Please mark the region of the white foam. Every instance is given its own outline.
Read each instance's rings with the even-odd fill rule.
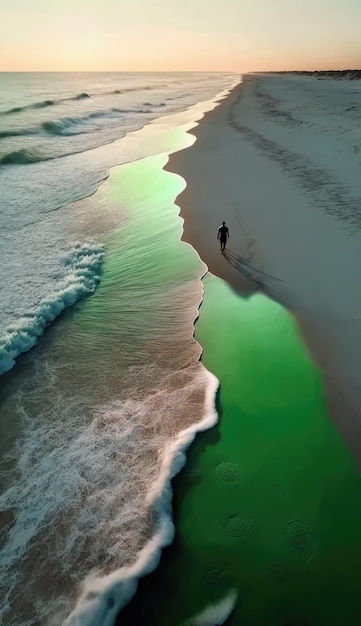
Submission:
[[[194,626],[221,626],[226,621],[233,611],[237,600],[237,592],[232,589],[225,598],[216,604],[211,605],[204,610],[203,612],[189,620]]]
[[[0,498],[0,510],[12,509],[16,512],[14,525],[9,531],[4,553],[4,574],[9,600],[23,571],[22,563],[32,562],[32,548],[44,539],[44,546],[51,546],[60,579],[68,579],[71,594],[67,588],[61,597],[47,598],[42,607],[37,601],[38,620],[47,625],[56,626],[62,623],[77,593],[76,582],[84,578],[83,591],[74,610],[65,621],[66,626],[93,626],[113,624],[117,614],[129,601],[136,591],[138,579],[156,568],[159,562],[162,548],[172,543],[174,528],[171,517],[171,478],[185,465],[185,451],[197,433],[214,425],[218,419],[213,402],[219,381],[199,365],[191,382],[172,392],[164,391],[164,378],[159,377],[160,387],[144,400],[129,397],[125,402],[115,402],[96,412],[91,424],[84,422],[84,414],[79,406],[74,406],[72,398],[57,398],[56,389],[50,389],[51,407],[47,420],[28,420],[26,436],[19,444],[22,450],[17,468],[20,479]],[[207,379],[206,406],[203,419],[173,438],[180,407],[188,406],[187,399]],[[34,562],[31,581],[27,581],[26,592],[31,594],[31,584],[38,591],[36,576],[40,576]],[[156,512],[156,533],[149,525],[150,509]],[[161,432],[168,421],[172,420],[172,431]],[[94,564],[103,566],[101,571],[94,571]],[[157,459],[147,463],[147,454]],[[123,568],[115,569],[119,563],[128,563]],[[1,608],[6,613],[9,608],[5,602]],[[152,429],[155,423],[158,429],[154,436]]]
[[[168,390],[166,376],[160,376],[159,388],[144,397],[117,401],[98,409],[90,423],[81,401],[62,395],[52,369],[46,370],[46,363],[40,365],[42,415],[26,414],[24,408],[35,401],[39,388],[18,394],[18,411],[23,417],[25,436],[17,438],[19,450],[13,450],[13,457],[17,459],[16,472],[9,487],[0,497],[0,511],[14,511],[14,520],[1,553],[0,584],[7,592],[0,607],[0,614],[8,618],[14,591],[23,585],[22,576],[27,577],[22,601],[36,596],[35,618],[43,624],[54,626],[61,624],[70,611],[78,591],[73,579],[81,580],[86,577],[81,598],[66,624],[111,624],[116,614],[129,600],[135,592],[138,578],[157,567],[163,547],[173,541],[174,529],[171,519],[171,479],[185,463],[185,451],[197,432],[213,425],[218,418],[214,408],[214,395],[219,382],[199,364],[189,373],[176,372],[170,376]],[[199,411],[205,415],[203,421],[173,436],[177,416],[184,405],[188,407],[195,392],[206,387],[206,405]],[[68,588],[60,592],[52,588],[53,597],[41,593],[48,580],[48,569],[39,545],[49,546],[49,554],[58,580],[68,580]],[[117,564],[131,564],[138,552],[136,564],[116,570]],[[112,574],[100,575],[113,570]]]
[[[159,477],[152,485],[147,498],[147,503],[155,509],[158,517],[158,527],[156,533],[140,552],[135,563],[129,567],[123,567],[103,577],[89,577],[84,583],[84,590],[75,608],[65,622],[63,626],[112,626],[118,613],[130,600],[136,591],[139,578],[155,570],[159,563],[162,549],[173,541],[174,533],[174,527],[171,516],[171,501],[172,497],[171,480],[180,470],[185,463],[186,459],[185,451],[194,439],[197,433],[210,428],[216,424],[218,417],[215,407],[215,396],[219,383],[216,377],[205,369],[204,371],[208,379],[206,398],[207,411],[203,419],[198,423],[182,431],[172,443],[166,449]]]
[[[0,375],[9,370],[15,365],[15,360],[21,353],[29,350],[36,344],[38,339],[43,333],[47,325],[51,323],[65,308],[70,306],[83,297],[93,293],[100,279],[100,268],[104,258],[104,247],[95,242],[89,241],[82,244],[77,244],[62,260],[63,264],[69,266],[69,273],[59,287],[59,289],[40,301],[36,309],[23,316],[10,325],[0,339]]]
[[[140,552],[135,563],[128,567],[123,567],[103,577],[88,577],[84,582],[84,590],[75,608],[63,624],[63,626],[113,626],[120,610],[127,605],[136,592],[139,579],[155,570],[160,562],[162,549],[172,543],[175,531],[171,513],[171,504],[172,498],[171,481],[184,465],[186,461],[186,451],[198,432],[209,429],[217,423],[218,415],[215,406],[215,397],[219,384],[218,379],[210,372],[203,368],[208,380],[206,395],[206,408],[205,415],[201,421],[180,432],[174,441],[167,446],[160,473],[157,479],[152,483],[147,495],[147,502],[152,505],[158,516],[158,527],[156,533]],[[223,620],[212,624],[223,623],[233,610],[236,600],[236,595],[233,591],[216,609],[210,607],[209,611],[216,610],[216,616],[220,619],[221,614],[225,616]],[[237,79],[214,99],[213,104],[227,96],[232,88],[240,81]],[[207,267],[195,250],[200,261],[207,271]],[[195,121],[192,126],[198,126]]]

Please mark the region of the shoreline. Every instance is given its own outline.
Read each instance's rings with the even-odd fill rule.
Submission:
[[[252,282],[242,270],[250,271],[257,281],[261,277],[262,289],[267,296],[284,306],[296,319],[300,334],[312,359],[321,370],[329,416],[351,451],[357,467],[361,469],[361,415],[360,411],[361,393],[357,384],[357,354],[354,350],[354,363],[348,363],[347,350],[353,341],[359,339],[357,335],[350,339],[348,331],[354,329],[349,325],[346,329],[340,318],[340,312],[327,308],[321,300],[305,300],[302,293],[297,293],[297,280],[301,282],[307,294],[307,276],[293,271],[300,257],[286,267],[287,262],[292,260],[292,239],[299,236],[295,228],[293,233],[287,232],[290,221],[284,226],[281,221],[284,214],[276,217],[277,225],[283,227],[283,232],[275,238],[272,250],[272,238],[275,234],[274,230],[260,240],[252,233],[251,228],[262,232],[262,215],[257,217],[261,193],[250,194],[248,186],[246,198],[251,200],[254,217],[253,224],[249,214],[244,216],[241,204],[245,179],[242,175],[243,160],[255,147],[233,127],[237,122],[231,118],[232,111],[241,105],[245,89],[253,88],[254,77],[250,75],[245,77],[215,109],[206,113],[199,124],[189,132],[197,138],[190,150],[172,153],[165,169],[180,175],[187,181],[187,186],[177,198],[184,224],[182,239],[192,245],[213,274],[228,282],[234,290],[242,296],[249,296],[260,289],[260,285]],[[261,172],[254,171],[250,184],[259,189],[265,180],[268,191],[281,183],[287,188],[278,192],[296,195],[299,190],[289,178],[279,171],[278,163],[263,163]],[[227,244],[231,254],[225,259],[220,253],[216,239],[217,229],[223,218],[230,228],[230,238]],[[281,247],[290,234],[287,253],[278,254],[277,247]],[[216,198],[225,197],[225,205],[219,211]],[[241,233],[242,243],[235,246],[235,233]],[[232,173],[238,170],[242,180],[232,177]],[[328,283],[329,291],[333,280],[331,269]],[[349,288],[351,302],[353,288],[351,284]],[[252,177],[250,164],[246,173]],[[313,296],[317,296],[317,290],[313,288]],[[236,159],[240,165],[235,168]]]
[[[198,435],[187,452],[187,463],[173,481],[173,520],[176,531],[173,543],[164,550],[157,571],[140,579],[137,593],[119,615],[116,623],[123,626],[177,626],[181,623],[203,623],[197,619],[207,611],[210,625],[218,623],[215,600],[220,601],[233,589],[235,594],[229,624],[243,624],[246,598],[255,624],[279,625],[292,616],[296,623],[333,616],[335,611],[353,613],[355,593],[350,606],[346,598],[340,609],[329,601],[329,581],[343,594],[357,575],[349,573],[350,559],[346,557],[348,578],[343,586],[339,560],[331,557],[341,537],[356,537],[355,548],[358,542],[355,502],[359,501],[359,478],[353,467],[352,458],[326,414],[320,372],[310,360],[296,330],[296,323],[286,310],[269,299],[259,296],[247,302],[234,293],[226,282],[208,274],[203,280],[205,291],[196,336],[203,349],[203,363],[220,381],[217,409],[220,419],[213,428]],[[292,557],[286,539],[292,544],[293,527],[301,541]],[[354,549],[356,572],[359,571],[359,551]],[[315,611],[311,589],[321,602]],[[273,613],[275,596],[277,596],[278,616]],[[268,603],[270,587],[272,591],[272,609]],[[297,601],[296,596],[302,597],[302,607]],[[343,512],[342,520],[337,514],[340,508]],[[329,624],[339,624],[338,617]],[[334,534],[330,544],[330,527]]]
[[[173,129],[192,127],[203,114],[198,109],[216,102],[217,95],[207,100],[198,102],[176,112],[168,112],[145,122],[137,128],[126,131],[124,135],[112,140],[108,143],[86,149],[84,152],[93,153],[106,148],[113,150],[124,144],[131,145],[135,138],[145,136],[145,141],[149,140],[159,125],[169,124],[169,119],[175,119]],[[2,344],[0,340],[0,377],[4,375],[14,367],[18,357],[32,349],[38,342],[46,330],[56,319],[59,314],[58,311],[53,317],[49,314],[49,319],[37,319],[37,314],[34,314],[34,325],[43,325],[42,329],[29,329],[29,321],[27,323],[19,341],[18,329],[13,330],[13,326],[17,324],[16,319],[3,329]],[[115,162],[107,165],[105,175],[94,183],[94,188],[90,188],[79,198],[69,200],[62,208],[71,208],[77,209],[96,195],[101,188],[108,180],[113,169],[135,162],[154,155],[163,152],[163,146],[149,150],[149,146],[146,150],[139,147],[128,154],[126,158],[119,156],[115,158]],[[65,275],[63,279],[63,284],[59,283],[53,293],[49,293],[36,304],[33,309],[39,308],[41,318],[41,304],[46,301],[64,286],[69,276]],[[99,233],[91,231],[82,243],[85,247],[89,245],[95,245],[95,238]],[[74,248],[62,251],[70,256],[78,249],[78,244],[74,241]],[[83,154],[82,151],[65,155],[53,157],[53,159],[61,159],[74,154]],[[175,151],[184,149],[188,146],[174,147]],[[64,304],[65,308],[72,306],[75,302]],[[13,343],[20,345],[19,351],[13,347]],[[176,122],[177,118],[184,118],[183,122]],[[232,87],[220,91],[221,95]],[[164,151],[171,154],[168,147]],[[190,121],[193,117],[195,121]]]
[[[195,420],[191,406],[186,407],[187,419],[182,422],[181,413],[178,414],[179,428],[175,436],[167,445],[160,460],[160,473],[146,494],[146,505],[152,509],[155,523],[154,531],[140,551],[136,553],[134,562],[126,564],[100,577],[86,579],[83,583],[83,591],[63,624],[70,625],[80,622],[84,624],[94,624],[103,612],[104,619],[113,624],[115,617],[130,600],[135,593],[139,580],[157,568],[164,548],[171,544],[175,532],[172,511],[172,480],[180,472],[186,461],[186,451],[198,433],[211,428],[217,423],[218,415],[215,406],[219,383],[215,376],[205,368],[201,361],[202,346],[195,339],[195,327],[203,297],[203,286],[202,279],[208,270],[196,251],[192,247],[192,255],[197,258],[200,270],[197,282],[201,291],[200,299],[193,303],[192,312],[192,352],[196,359],[193,365],[187,364],[187,370],[198,373],[198,378],[195,382],[202,385],[196,390],[202,392],[201,400],[192,395],[193,410],[198,408],[200,400],[202,409]],[[166,153],[167,161],[172,150],[184,150],[189,143],[187,129],[197,122],[185,121],[173,127],[181,132],[181,142],[179,136],[173,147],[158,151],[156,155],[148,156],[111,168],[108,180],[108,184],[126,168],[141,169],[143,163],[157,159],[162,161]],[[179,207],[174,203],[180,187],[186,184],[180,176],[168,173],[163,163],[158,174],[163,178],[166,173],[166,180],[175,182],[178,188],[169,195],[169,203],[174,213],[173,218],[177,224],[181,221],[178,243],[187,248],[182,242],[182,229],[184,222],[179,213]],[[199,103],[200,107],[214,106],[215,98],[204,103]],[[201,114],[193,108],[188,115],[192,114],[198,120]],[[171,127],[169,133],[164,135],[168,142],[171,140]],[[160,142],[165,141],[161,133]]]

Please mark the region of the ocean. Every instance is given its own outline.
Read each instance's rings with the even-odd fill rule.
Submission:
[[[212,626],[222,624],[263,626],[358,623],[361,558],[361,483],[352,456],[329,418],[322,374],[312,360],[293,316],[261,291],[251,297],[240,297],[227,283],[212,274],[192,246],[182,241],[183,223],[177,199],[188,183],[170,170],[169,155],[196,142],[191,129],[226,96],[239,79],[225,74],[3,74],[0,114],[1,241],[0,332],[0,621],[7,626]],[[256,281],[262,271],[246,266]],[[236,253],[232,237],[228,252]]]
[[[9,73],[0,75],[2,90],[0,110],[1,260],[0,311],[1,490],[0,501],[1,555],[0,565],[1,613],[5,625],[62,624],[83,592],[76,618],[87,624],[86,601],[90,582],[100,591],[123,584],[120,568],[133,565],[138,554],[142,555],[113,608],[115,612],[130,598],[138,573],[154,568],[160,556],[160,547],[170,542],[174,531],[170,515],[170,479],[184,463],[184,451],[198,430],[215,423],[214,397],[217,381],[200,363],[201,348],[192,335],[203,291],[200,279],[207,269],[191,246],[181,242],[182,224],[175,200],[186,181],[164,170],[170,152],[189,146],[195,139],[186,132],[238,79],[231,74]],[[104,602],[90,609],[101,624]]]

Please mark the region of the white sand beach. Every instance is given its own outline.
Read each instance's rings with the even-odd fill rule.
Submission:
[[[296,317],[310,351],[323,371],[331,416],[357,459],[361,460],[361,292],[359,285],[359,270],[361,258],[361,85],[360,81],[321,79],[311,76],[284,74],[248,75],[216,109],[207,113],[193,133],[198,139],[192,147],[172,155],[167,167],[185,178],[187,186],[177,200],[185,221],[183,238],[195,247],[211,272],[225,279],[242,294],[249,294],[259,289],[288,308]],[[222,220],[226,221],[230,234],[225,256],[221,254],[216,235]]]

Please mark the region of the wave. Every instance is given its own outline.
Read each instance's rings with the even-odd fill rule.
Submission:
[[[174,418],[182,416],[184,403],[191,407],[195,394],[202,392],[202,401],[192,417],[203,421],[197,430],[211,427],[217,416],[207,422],[202,419],[210,408],[214,413],[214,393],[219,382],[198,363],[190,372],[175,371],[164,385],[164,378],[158,386],[155,376],[164,374],[164,370],[150,365],[138,367],[131,376],[149,376],[156,384],[139,397],[136,387],[131,394],[105,404],[92,404],[90,422],[84,411],[84,399],[63,388],[53,370],[61,363],[56,361],[51,365],[44,358],[36,366],[30,387],[20,389],[17,398],[17,412],[22,417],[23,435],[19,435],[16,446],[7,456],[7,462],[16,461],[15,476],[7,482],[7,488],[0,496],[0,511],[13,511],[14,521],[2,550],[0,584],[6,592],[0,598],[0,617],[9,624],[27,624],[27,602],[37,598],[35,613],[37,623],[59,626],[69,616],[70,623],[81,625],[83,616],[101,626],[115,615],[101,614],[111,609],[116,592],[115,607],[122,608],[135,590],[139,576],[157,566],[161,548],[172,540],[174,532],[171,516],[171,495],[170,480],[185,462],[185,449],[193,438],[194,424],[181,434],[170,432],[164,437],[164,419],[175,424]],[[67,589],[58,596],[58,589],[52,598],[41,598],[38,591],[47,584],[48,572],[39,560],[39,545],[52,545],[51,551],[59,576],[67,580]],[[74,612],[71,617],[69,601],[79,589],[74,587],[74,565],[80,558],[83,562],[80,572],[77,566],[77,579],[86,581],[82,588],[85,601],[77,604],[77,617]],[[29,564],[36,569],[28,578],[26,589],[22,597],[23,606],[12,607],[14,595]],[[116,571],[118,578],[100,578],[99,563],[106,565],[101,571]],[[147,536],[150,540],[135,568],[126,567],[134,563],[140,547],[144,547]],[[41,393],[41,411],[31,409]],[[157,488],[150,493],[153,477],[159,477]],[[87,609],[96,611],[100,619],[87,614]],[[153,501],[158,502],[159,509],[154,510]]]
[[[175,530],[172,518],[172,495],[171,480],[182,468],[186,461],[186,451],[198,433],[211,428],[219,421],[216,409],[216,396],[219,386],[219,381],[213,374],[204,368],[204,372],[208,379],[208,384],[206,388],[205,411],[203,419],[199,422],[181,432],[166,451],[159,477],[153,484],[146,501],[151,505],[156,514],[157,524],[157,531],[140,552],[134,565],[123,567],[103,577],[88,577],[83,584],[83,591],[76,606],[67,619],[63,622],[63,626],[114,626],[118,621],[117,616],[136,593],[139,579],[151,573],[158,567],[163,548],[171,544],[174,538]],[[198,616],[200,626],[205,626],[204,618],[213,618],[213,622],[208,622],[207,626],[222,624],[233,611],[237,598],[236,592],[232,591],[221,603]],[[229,94],[234,85],[220,94]]]
[[[158,523],[157,532],[141,551],[138,556],[137,561],[131,566],[123,567],[105,576],[89,578],[84,582],[84,590],[75,608],[65,621],[63,626],[109,626],[113,625],[120,610],[126,606],[137,590],[138,580],[156,569],[160,561],[162,549],[172,543],[175,531],[171,514],[171,502],[172,496],[171,481],[184,465],[186,461],[186,451],[198,432],[209,429],[217,423],[218,417],[215,407],[215,398],[219,383],[218,379],[204,368],[201,375],[206,377],[207,381],[205,405],[205,415],[201,421],[182,431],[168,448],[165,453],[159,478],[152,486],[147,498],[147,503],[156,512]]]
[[[159,562],[161,549],[172,541],[174,529],[171,517],[171,492],[170,481],[173,475],[181,468],[185,461],[185,451],[198,431],[210,428],[217,420],[214,405],[214,399],[218,383],[214,376],[203,370],[203,375],[207,377],[207,392],[206,399],[209,410],[202,422],[182,432],[172,446],[168,446],[161,465],[161,475],[148,497],[150,504],[157,514],[157,532],[140,554],[135,564],[131,567],[125,567],[105,577],[86,581],[84,592],[75,609],[66,622],[70,624],[112,624],[117,613],[126,604],[136,590],[139,577],[153,570]],[[74,464],[85,458],[90,459],[87,468],[94,470],[91,479],[97,475],[98,464],[94,462],[94,455],[84,444],[84,439],[79,439],[79,447],[70,445],[64,447],[64,451],[71,452],[68,458],[70,462],[68,476],[72,477],[74,473]],[[34,501],[30,490],[25,491],[27,498],[22,497],[15,485],[8,498],[18,498],[20,505],[28,504],[32,523],[44,503],[44,481],[39,492],[39,506],[34,507]],[[94,427],[93,447],[99,456],[100,450],[108,449],[99,443],[100,430]],[[29,454],[28,464],[24,469],[24,474],[29,472],[32,479],[34,468],[34,458]],[[17,555],[20,547],[16,542],[20,536],[23,540],[24,534],[14,531],[14,549]],[[56,476],[62,476],[58,462],[59,456],[53,455]],[[110,419],[107,414],[106,423],[115,427],[118,423],[117,419]],[[128,425],[131,413],[126,406],[124,412]],[[29,519],[22,516],[20,521],[26,523],[26,529],[29,533]],[[39,475],[44,479],[44,472],[39,470]],[[74,552],[75,541],[74,546],[70,545],[69,550]],[[69,410],[73,414],[73,407],[69,404]],[[36,485],[36,481],[31,480],[31,485]],[[46,498],[47,502],[54,499]],[[52,406],[55,404],[52,396]],[[61,491],[56,488],[55,492]]]
[[[64,118],[56,121],[49,121],[41,123],[41,129],[47,134],[53,135],[68,136],[82,134],[82,132],[76,132],[75,127],[85,119],[68,118]]]
[[[140,114],[148,114],[152,113],[152,109],[120,109],[113,108],[103,111],[94,112],[82,117],[68,118],[61,118],[58,120],[43,122],[39,128],[29,128],[21,130],[0,132],[0,138],[23,136],[40,136],[49,135],[65,137],[80,135],[94,131],[99,130],[99,128],[86,127],[86,123],[94,119],[116,116],[129,113]],[[0,166],[13,165],[24,165],[31,164],[43,161],[53,160],[59,156],[67,156],[83,150],[70,151],[59,155],[45,155],[33,149],[21,148],[0,154]]]
[[[35,135],[52,135],[69,136],[83,134],[86,130],[78,130],[79,125],[85,124],[93,119],[97,119],[111,117],[115,115],[119,115],[132,113],[137,114],[145,114],[153,112],[149,109],[123,109],[112,107],[112,108],[89,113],[83,116],[75,117],[66,117],[55,120],[45,121],[38,127],[32,127],[21,129],[0,131],[0,139],[12,137]],[[3,155],[0,159],[0,164],[34,162],[34,160],[23,159],[23,156],[17,157],[12,157],[13,153]],[[153,107],[158,105],[149,105]],[[20,152],[24,152],[22,149]]]
[[[76,101],[90,98],[91,97],[88,93],[84,92],[73,97],[68,99],[69,100],[74,100]]]
[[[35,151],[23,148],[23,149],[12,151],[8,153],[3,154],[0,158],[0,165],[4,165],[19,164],[19,165],[30,164],[42,161],[43,160],[49,160],[38,154]]]
[[[26,135],[30,135],[34,134],[34,129],[30,128],[25,129],[11,130],[0,131],[0,139],[19,136]]]
[[[67,307],[71,306],[78,300],[93,293],[100,280],[100,270],[104,257],[104,248],[97,243],[92,241],[77,245],[62,261],[71,271],[58,291],[41,300],[36,310],[25,315],[9,327],[0,339],[0,375],[8,371],[14,367],[16,358],[22,353],[28,351],[35,345],[47,326]]]
[[[23,106],[19,106],[0,112],[0,115],[8,115],[22,112],[27,110],[36,109],[57,105],[63,102],[79,101],[95,97],[99,97],[113,95],[119,95],[139,91],[150,91],[158,89],[163,89],[176,84],[182,85],[184,81],[173,80],[168,83],[162,83],[150,85],[143,85],[120,89],[116,89],[110,92],[89,94],[90,93],[85,92],[65,98],[55,99],[48,99]],[[189,79],[185,82],[200,82],[209,81],[210,77],[203,78]]]
[[[193,94],[189,93],[183,93],[175,96],[169,97],[165,100],[170,101],[181,99],[188,97],[189,97]]]
[[[155,108],[162,107],[166,106],[164,102],[158,103],[159,104],[154,104],[149,102],[145,102],[144,105],[145,106],[151,107]]]
[[[14,107],[5,111],[0,112],[0,115],[8,115],[16,113],[20,113],[27,110],[31,110],[35,109],[44,108],[56,105],[62,102],[70,101],[79,100],[90,98],[90,95],[86,93],[82,93],[75,96],[69,98],[57,99],[49,99],[31,104],[27,105]]]
[[[37,102],[29,105],[25,105],[21,107],[15,107],[5,111],[1,112],[2,115],[7,115],[21,112],[25,110],[32,109],[36,109],[43,108],[57,104],[58,100],[45,100],[43,101]]]
[[[158,85],[133,87],[122,89],[117,89],[110,92],[94,94],[90,94],[85,92],[70,97],[57,99],[49,99],[27,105],[14,107],[10,109],[0,112],[0,115],[9,115],[22,112],[28,110],[43,108],[60,104],[64,102],[79,101],[89,99],[93,97],[97,97],[113,95],[119,95],[136,91],[146,91],[168,87],[168,84],[163,83]]]
[[[110,108],[103,111],[97,111],[89,114],[88,116],[89,118],[93,118],[106,117],[113,114],[114,113],[118,114],[137,113],[147,113],[152,111],[141,109],[123,109],[115,107]]]
[[[141,110],[143,109],[123,109],[112,107],[113,108],[103,110],[95,111],[79,117],[65,117],[57,120],[44,122],[41,125],[41,130],[48,134],[52,134],[64,136],[80,134],[86,131],[80,131],[76,129],[80,126],[94,119],[98,119],[112,117],[115,115],[119,115],[131,113],[147,113],[151,111]]]
[[[145,85],[127,88],[121,89],[117,89],[113,91],[109,94],[102,94],[105,95],[118,94],[122,94],[129,93],[137,91],[149,91],[157,89],[166,88],[169,86],[167,83],[159,83],[161,84],[149,85]]]
[[[206,608],[203,612],[189,620],[189,623],[195,626],[220,626],[225,623],[232,613],[236,604],[237,598],[237,592],[232,589],[225,598],[217,603]]]

